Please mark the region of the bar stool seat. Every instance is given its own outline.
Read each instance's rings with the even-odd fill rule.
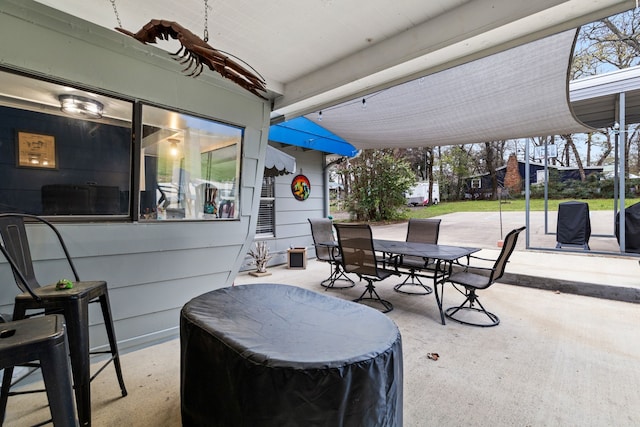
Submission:
[[[65,329],[64,317],[60,315],[49,315],[0,324],[0,368],[4,369],[38,360],[41,367],[53,423],[57,426],[77,426],[78,422],[76,418],[69,366]],[[0,421],[4,421],[5,413],[3,409]]]

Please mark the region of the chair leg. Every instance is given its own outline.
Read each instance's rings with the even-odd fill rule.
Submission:
[[[66,321],[68,342],[77,412],[79,421],[81,426],[87,426],[91,424],[91,382],[106,366],[109,362],[113,361],[121,391],[123,397],[127,395],[121,368],[109,302],[108,293],[104,293],[95,301],[100,303],[110,347],[109,351],[96,353],[111,353],[111,357],[92,377],[90,373],[90,356],[89,341],[89,301],[85,298],[67,300],[52,307],[45,307],[45,312],[56,312],[64,314]],[[18,320],[26,317],[26,311],[34,308],[28,305],[21,304],[16,300],[13,319]],[[2,393],[0,400],[0,411],[3,404],[6,408],[6,399],[9,395],[8,389],[5,397],[5,386],[3,380]]]
[[[0,398],[0,425],[1,425],[5,417],[11,383],[14,368],[13,366],[4,368],[2,384]]]
[[[5,368],[3,375],[3,379],[1,388],[0,393],[0,422],[4,421],[11,385],[12,378],[14,367]],[[14,309],[12,319],[15,320],[20,320],[26,318],[26,312],[25,308],[18,304],[14,304]]]
[[[42,373],[53,423],[56,426],[77,426],[78,424],[72,395],[73,396],[66,342],[63,339],[62,343],[58,344],[47,352],[41,355],[40,361],[42,368]]]
[[[456,307],[450,307],[445,310],[446,317],[463,324],[482,327],[488,327],[497,326],[500,322],[498,316],[486,310],[479,300],[474,289],[467,289],[467,295],[463,303]],[[484,314],[489,319],[489,323],[478,323],[467,320],[463,320],[459,317],[455,317],[458,312],[475,312]],[[473,306],[477,303],[479,308]]]
[[[386,300],[381,299],[377,292],[376,293],[375,287],[371,281],[367,279],[367,284],[365,290],[358,299],[352,300],[355,302],[360,302],[364,300],[371,300],[380,303],[383,307],[382,313],[386,313],[392,311],[393,307],[392,303]],[[364,296],[368,294],[370,296]]]
[[[76,303],[70,302],[65,304],[64,314],[66,321],[69,343],[69,349],[78,417],[81,426],[91,426],[90,364],[89,343],[88,306],[86,302],[77,301]]]
[[[411,269],[409,273],[403,282],[394,286],[394,291],[410,295],[427,295],[432,293],[433,289],[428,286],[423,284],[419,277],[416,274],[415,270]],[[411,282],[407,281],[411,278]],[[416,290],[409,290],[414,289]]]
[[[103,318],[110,346],[110,350],[121,392],[123,398],[128,394],[124,383],[119,356],[113,323],[108,295],[106,293],[100,296],[100,303],[103,315]]]
[[[328,278],[322,281],[321,284],[325,289],[325,291],[331,288],[334,289],[344,289],[353,287],[355,284],[346,274],[339,263],[330,262],[331,268],[332,269],[331,274]],[[340,280],[348,283],[341,286],[336,286],[335,282]]]

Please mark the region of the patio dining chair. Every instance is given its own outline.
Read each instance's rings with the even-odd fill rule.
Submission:
[[[73,382],[80,425],[89,425],[91,421],[90,383],[109,363],[113,362],[122,397],[128,394],[123,380],[111,312],[106,281],[81,281],[61,234],[49,221],[34,215],[14,213],[0,214],[0,234],[2,241],[0,248],[11,268],[17,285],[21,292],[15,297],[13,317],[14,321],[42,314],[60,313],[64,315],[67,327]],[[42,287],[36,278],[25,221],[30,221],[44,225],[56,235],[57,242],[64,253],[65,258],[73,277],[70,288],[61,289],[57,281]],[[99,303],[109,343],[109,349],[104,351],[89,352],[89,303]],[[0,414],[4,414],[11,385],[12,367],[5,368],[0,397]],[[90,377],[90,356],[95,354],[107,354],[111,356],[94,375]]]
[[[333,233],[333,224],[331,220],[327,218],[308,218],[310,225],[316,253],[316,258],[321,261],[329,263],[331,267],[331,275],[320,283],[327,290],[331,288],[338,289],[350,288],[354,286],[354,282],[346,275],[342,265],[342,257]],[[343,285],[336,286],[337,281],[347,282]]]
[[[508,261],[515,248],[518,236],[527,227],[520,227],[509,232],[505,238],[502,249],[497,259],[491,260],[471,255],[467,258],[493,262],[493,266],[487,267],[466,265],[461,271],[452,273],[447,279],[459,292],[465,295],[465,300],[458,306],[450,307],[445,310],[446,317],[463,324],[484,327],[497,326],[500,321],[498,316],[486,310],[479,300],[476,291],[488,288],[503,276]],[[473,313],[480,313],[485,316],[479,316],[480,320],[473,317]]]
[[[381,305],[383,314],[394,309],[391,302],[380,298],[373,283],[387,278],[392,275],[398,275],[397,271],[385,269],[382,265],[383,261],[378,259],[375,252],[371,228],[368,224],[335,224],[344,270],[348,273],[353,273],[367,282],[365,290],[354,302],[370,301]]]
[[[399,256],[396,263],[396,267],[408,270],[408,274],[404,281],[394,286],[395,291],[407,294],[420,295],[426,295],[433,292],[432,288],[422,283],[419,277],[424,277],[433,279],[437,273],[435,261],[421,257],[413,256]],[[437,244],[441,219],[423,219],[411,218],[408,223],[406,242],[425,243]]]

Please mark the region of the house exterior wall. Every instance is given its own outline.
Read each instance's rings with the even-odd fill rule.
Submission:
[[[275,237],[266,239],[256,238],[256,240],[266,240],[272,258],[267,265],[272,266],[287,263],[287,250],[292,247],[307,247],[307,258],[315,258],[315,251],[308,218],[318,218],[324,216],[325,208],[325,182],[322,167],[324,163],[324,153],[313,150],[304,150],[298,147],[282,145],[275,143],[276,148],[296,158],[297,173],[276,177],[275,198]],[[299,201],[294,198],[291,189],[291,183],[294,177],[299,174],[305,175],[309,179],[311,186],[309,198],[304,201]],[[255,268],[250,257],[246,256],[240,270],[250,270]]]
[[[155,223],[117,222],[60,224],[59,228],[73,257],[81,278],[85,280],[107,280],[117,336],[121,349],[153,342],[178,335],[180,309],[190,299],[205,292],[231,284],[253,242],[269,127],[269,104],[207,69],[197,78],[186,77],[180,71],[182,67],[160,49],[142,44],[131,38],[78,19],[29,0],[4,0],[0,5],[0,27],[4,40],[0,56],[0,67],[78,85],[125,99],[140,100],[208,117],[244,128],[241,167],[239,219],[230,221],[159,222]],[[40,225],[29,225],[37,273],[43,280],[55,281],[71,274],[63,266],[60,253]],[[0,262],[0,313],[11,313],[14,297],[18,292],[7,263],[3,258]],[[91,312],[91,347],[100,347],[107,342],[100,314]],[[283,226],[282,232],[292,243],[301,244],[305,241],[300,232]]]

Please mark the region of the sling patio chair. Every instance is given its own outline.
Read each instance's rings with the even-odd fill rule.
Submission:
[[[407,294],[420,295],[427,295],[433,292],[432,288],[422,283],[419,277],[429,278],[434,279],[438,272],[434,261],[427,258],[412,256],[399,256],[396,260],[396,267],[408,270],[408,274],[404,281],[394,286],[395,291]],[[423,219],[411,218],[408,223],[406,242],[426,243],[437,244],[441,219]]]
[[[320,261],[329,263],[331,267],[331,275],[320,283],[327,290],[331,288],[336,289],[341,289],[353,287],[355,283],[346,275],[342,265],[342,257],[333,233],[333,225],[331,220],[327,218],[308,218],[310,225],[316,253],[316,258]],[[343,285],[336,286],[337,281],[347,282]]]
[[[390,276],[398,274],[396,270],[388,270],[381,266],[383,260],[378,260],[375,252],[371,228],[368,224],[335,224],[338,236],[338,241],[342,257],[344,270],[348,273],[353,273],[367,282],[365,290],[360,297],[354,300],[355,302],[370,301],[381,304],[383,313],[393,310],[393,306],[391,302],[384,300],[378,295],[373,282],[384,280]]]
[[[526,227],[511,230],[505,238],[502,249],[497,259],[491,260],[471,255],[468,259],[476,259],[484,261],[493,261],[493,266],[486,267],[466,265],[461,271],[452,273],[446,280],[467,298],[458,306],[450,307],[445,310],[446,317],[463,324],[484,327],[497,326],[500,321],[497,315],[487,311],[478,299],[477,291],[488,288],[503,276],[508,261],[515,248],[518,236]],[[482,313],[478,320],[474,314]]]

